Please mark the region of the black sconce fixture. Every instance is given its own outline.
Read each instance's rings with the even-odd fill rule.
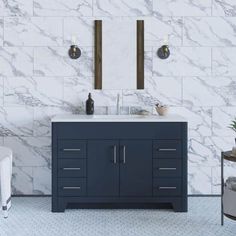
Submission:
[[[157,54],[160,59],[167,59],[170,55],[170,51],[168,45],[164,45],[162,46],[158,49]]]
[[[78,47],[75,42],[76,41],[74,36],[73,38],[72,36],[72,45],[71,45],[69,50],[68,53],[71,59],[78,59],[81,55],[81,51]]]

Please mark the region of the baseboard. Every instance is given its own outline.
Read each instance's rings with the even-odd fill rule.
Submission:
[[[24,195],[24,194],[15,195],[15,194],[11,196],[13,197],[50,197],[53,195],[38,195],[28,194]]]
[[[219,194],[213,194],[215,195],[211,194],[189,194],[188,197],[221,197],[221,195]],[[50,197],[53,195],[33,195],[27,194],[25,195],[22,194],[18,195],[12,195],[12,197]]]

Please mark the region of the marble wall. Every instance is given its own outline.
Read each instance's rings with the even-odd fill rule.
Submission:
[[[51,182],[50,119],[54,114],[71,113],[84,113],[84,105],[88,92],[92,92],[96,107],[96,114],[114,114],[117,93],[121,93],[122,113],[126,114],[135,112],[139,108],[144,108],[153,112],[153,105],[158,101],[170,105],[172,112],[181,114],[189,119],[189,194],[218,194],[220,190],[220,151],[231,148],[233,144],[235,135],[227,126],[231,119],[236,116],[236,0],[97,0],[0,0],[0,140],[0,144],[11,147],[14,152],[13,183],[13,194],[51,194]],[[93,55],[94,51],[93,38],[93,20],[113,17],[145,19],[145,90],[141,91],[133,90],[107,90],[97,91],[93,90]],[[72,34],[76,36],[83,55],[79,60],[71,60],[67,54]],[[168,60],[160,60],[156,55],[157,50],[168,35],[171,54]],[[235,172],[235,166],[227,164],[228,174]]]

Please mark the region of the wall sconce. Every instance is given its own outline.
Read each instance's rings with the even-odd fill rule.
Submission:
[[[163,40],[164,42],[162,46],[157,50],[157,54],[160,59],[166,59],[170,56],[170,52],[168,44],[168,38],[167,40],[168,36],[165,40]]]
[[[78,59],[81,55],[81,51],[76,44],[76,39],[73,35],[72,38],[71,42],[72,40],[72,45],[71,45],[69,50],[68,53],[71,59]]]

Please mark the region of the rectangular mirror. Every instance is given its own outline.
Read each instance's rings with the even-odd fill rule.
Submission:
[[[95,89],[144,89],[144,21],[129,20],[117,19],[113,20],[95,21]]]

